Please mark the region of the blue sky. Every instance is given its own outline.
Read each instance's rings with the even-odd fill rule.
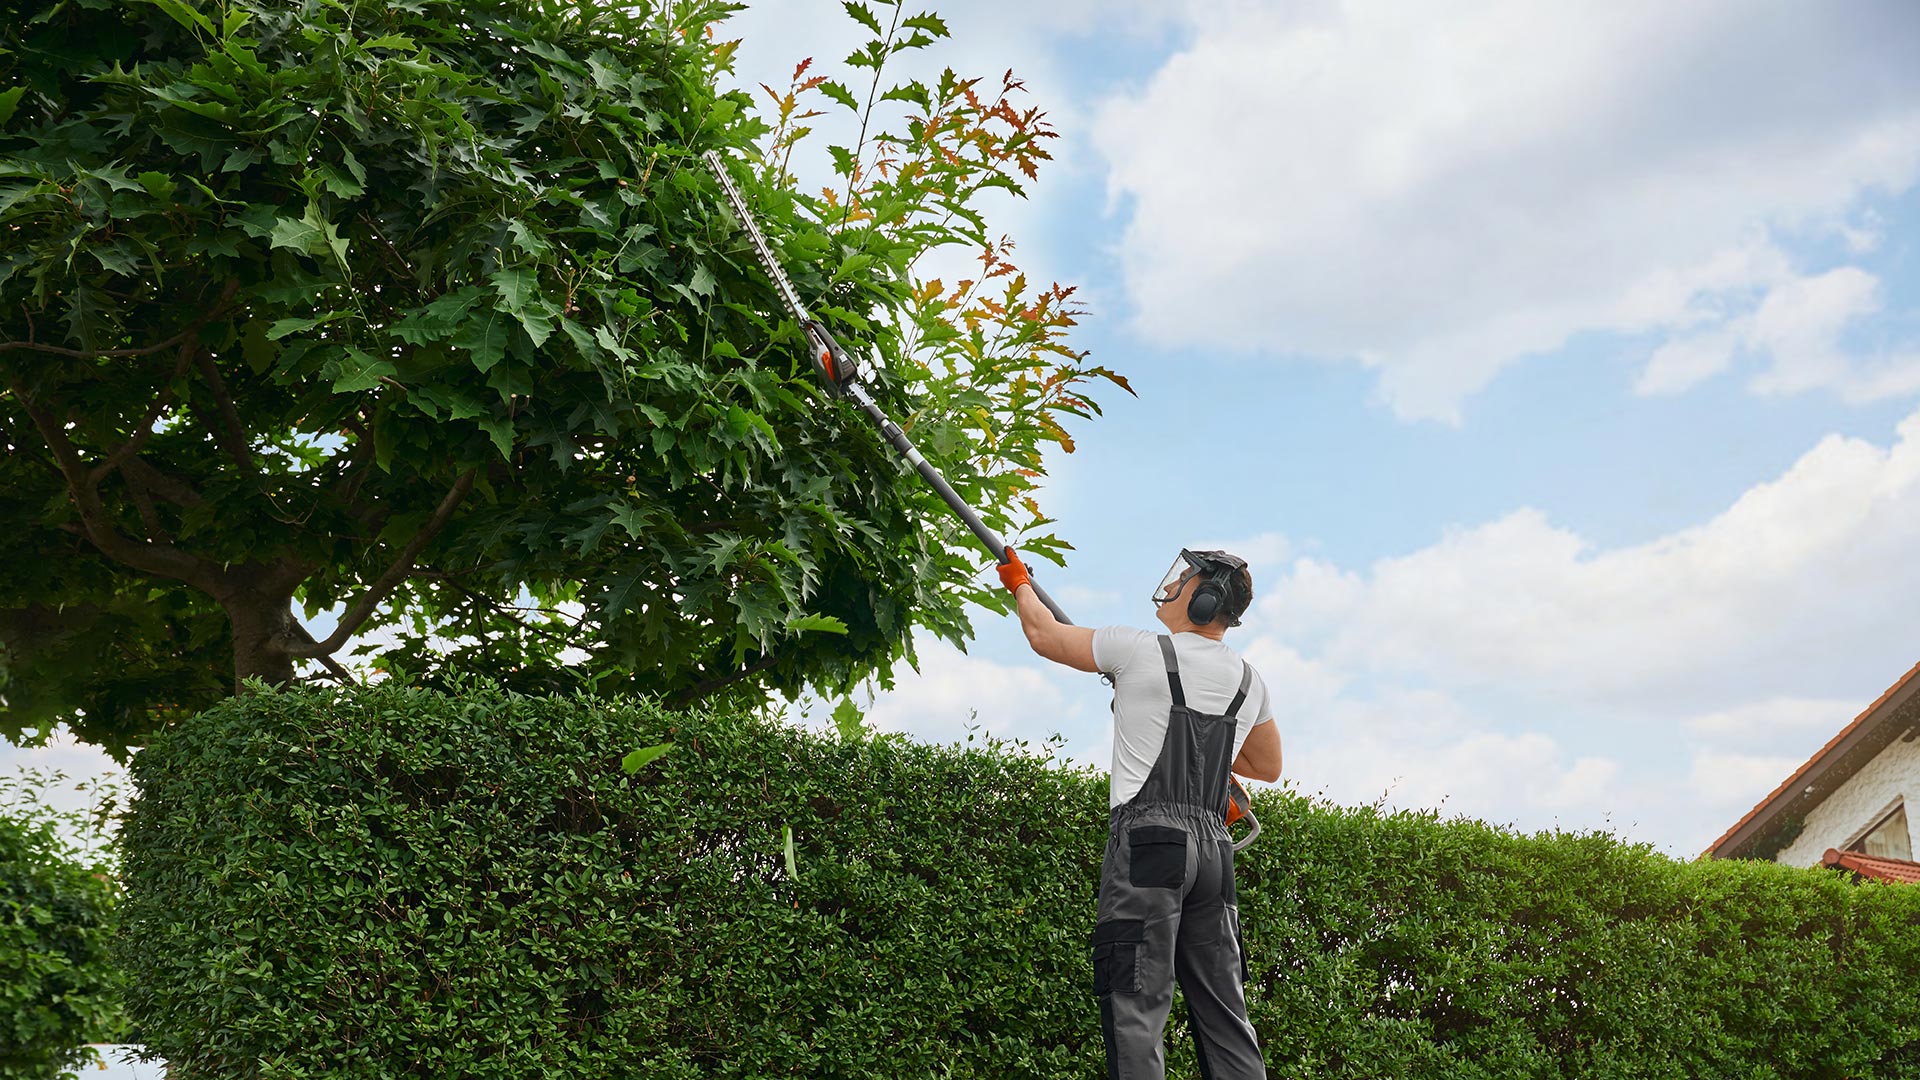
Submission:
[[[1129,377],[1140,398],[1106,394],[1107,416],[1077,429],[1078,453],[1052,459],[1045,503],[1077,550],[1070,567],[1037,572],[1080,623],[1152,625],[1147,593],[1180,545],[1228,546],[1252,559],[1261,598],[1231,636],[1274,688],[1291,787],[1345,802],[1440,808],[1530,830],[1603,828],[1690,858],[1920,658],[1909,602],[1920,582],[1920,153],[1920,9],[1899,0],[1836,5],[1623,2],[1604,6],[1463,0],[1444,9],[1407,0],[1058,0],[1042,5],[973,0],[945,11],[954,39],[910,58],[910,72],[1019,73],[1063,135],[1030,198],[994,210],[1034,275],[1078,284],[1092,309],[1077,343]],[[968,654],[928,642],[921,671],[870,704],[876,725],[942,741],[963,737],[971,716],[995,733],[1037,740],[1059,731],[1076,760],[1105,764],[1108,714],[1099,682],[1038,661],[1012,622],[983,615]],[[858,38],[836,3],[761,3],[733,21],[740,81],[783,86],[799,58],[831,73]],[[84,749],[6,755],[86,771]],[[800,164],[825,182],[826,125]]]

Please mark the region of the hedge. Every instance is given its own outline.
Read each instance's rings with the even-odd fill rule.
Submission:
[[[99,1058],[85,1043],[113,1040],[124,1033],[117,975],[108,954],[118,888],[103,854],[75,843],[93,827],[86,816],[54,810],[42,798],[59,777],[27,773],[0,780],[0,1080],[53,1080]]]
[[[647,702],[529,698],[471,686],[454,696],[389,685],[357,692],[256,692],[169,731],[133,761],[138,795],[124,825],[129,1008],[176,1077],[1100,1077],[1103,1068],[1087,950],[1105,821],[1105,777],[1018,744],[928,746],[896,737],[846,742],[759,717],[667,712]],[[1267,833],[1239,863],[1253,1017],[1274,1077],[1894,1077],[1920,1075],[1920,889],[1852,884],[1839,874],[1751,863],[1681,864],[1602,834],[1520,836],[1476,822],[1347,810],[1273,791],[1255,795]],[[1196,1073],[1176,1003],[1169,1075]],[[673,748],[629,776],[622,754],[669,741]]]

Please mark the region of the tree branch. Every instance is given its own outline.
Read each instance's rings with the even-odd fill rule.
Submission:
[[[195,358],[197,366],[213,392],[222,423],[217,426],[209,423],[209,429],[215,441],[249,477],[257,476],[257,467],[247,443],[247,433],[222,378],[210,357],[201,354]]]
[[[361,596],[342,618],[326,641],[294,645],[287,651],[295,659],[308,659],[330,654],[338,650],[371,615],[377,607],[409,574],[418,555],[445,526],[473,485],[477,470],[471,468],[460,476],[428,521],[405,546],[392,564]]]
[[[328,654],[323,654],[315,658],[344,686],[359,686],[358,680],[346,669]],[[289,623],[300,640],[308,645],[315,644],[315,640],[308,629],[296,618],[290,618]]]
[[[81,359],[142,356],[166,350],[180,344],[227,308],[240,287],[239,279],[232,279],[226,285],[219,300],[205,312],[198,316],[179,333],[157,344],[145,347],[110,350],[77,350],[42,344],[33,340],[34,333],[30,313],[28,317],[29,340],[0,343],[0,353],[16,349],[30,349],[58,356]]]
[[[122,476],[130,497],[134,503],[149,540],[158,540],[164,542],[171,542],[171,537],[167,532],[159,518],[148,488],[131,475]]]
[[[361,213],[360,217],[384,247],[385,253],[396,263],[409,280],[417,281],[418,277],[413,268],[381,230],[374,219],[369,214]]]
[[[429,571],[415,576],[444,583],[459,591],[471,602],[502,616],[523,630],[544,636],[564,646],[574,647],[577,643],[565,635],[546,627],[533,625],[521,620],[515,613],[526,610],[497,602],[460,582],[455,575],[439,571]],[[554,609],[534,609],[544,613],[568,614]]]
[[[220,595],[227,580],[226,572],[212,563],[168,545],[134,540],[119,533],[98,494],[98,483],[65,432],[64,427],[34,401],[17,375],[9,376],[8,385],[41,434],[67,484],[87,537],[101,553],[135,569],[185,582],[213,595]]]
[[[160,416],[172,402],[174,383],[184,376],[198,349],[197,332],[191,330],[180,346],[179,355],[174,368],[151,406],[129,439],[118,448],[112,451],[92,469],[90,479],[96,484],[139,452],[153,433],[154,426]]]
[[[152,493],[177,506],[191,508],[205,503],[204,497],[188,483],[162,472],[141,458],[135,457],[127,459],[121,466],[121,475],[130,482],[137,483]]]
[[[769,654],[739,671],[699,683],[680,691],[668,698],[666,704],[671,708],[677,709],[760,672],[774,665],[779,659],[776,654]]]

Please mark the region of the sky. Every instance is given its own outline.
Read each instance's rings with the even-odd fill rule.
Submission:
[[[1910,604],[1920,582],[1920,63],[1920,7],[1901,0],[1830,5],[1502,0],[1190,0],[972,0],[943,12],[953,38],[902,60],[901,75],[1016,73],[1061,134],[1036,185],[988,211],[1032,276],[1078,285],[1089,308],[1075,343],[1128,378],[1139,397],[1104,393],[1105,417],[1072,428],[1078,451],[1051,456],[1041,501],[1075,549],[1067,567],[1034,570],[1079,624],[1154,626],[1148,595],[1179,547],[1226,547],[1251,561],[1258,599],[1229,637],[1271,686],[1290,789],[1344,803],[1435,809],[1528,831],[1601,829],[1683,859],[1694,857],[1920,658]],[[978,728],[1036,742],[1058,732],[1068,757],[1104,768],[1111,736],[1102,684],[1034,657],[1014,621],[982,612],[968,652],[923,640],[920,669],[865,703],[874,726],[945,743]],[[862,40],[837,2],[763,2],[730,20],[739,83],[783,86],[799,59],[856,84],[841,59]],[[0,750],[0,761],[99,771],[86,747]],[[825,144],[851,136],[827,122],[798,161],[803,179],[827,182]]]

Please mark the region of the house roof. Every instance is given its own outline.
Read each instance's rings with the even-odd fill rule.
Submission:
[[[1823,800],[1901,734],[1920,729],[1920,663],[1914,665],[1878,699],[1855,718],[1702,853],[1702,858],[1730,858],[1750,855],[1759,842],[1793,817],[1800,817]]]
[[[1895,883],[1920,884],[1920,862],[1873,856],[1862,853],[1829,848],[1822,859],[1822,866],[1849,870],[1862,876]]]

